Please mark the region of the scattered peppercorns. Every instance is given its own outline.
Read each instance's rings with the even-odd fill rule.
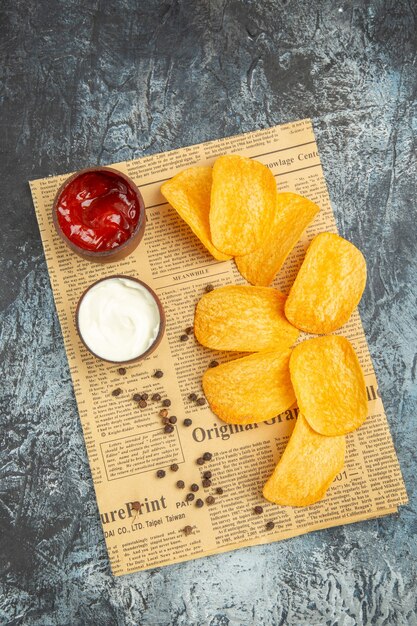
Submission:
[[[188,427],[192,425],[192,420],[190,418],[186,418],[185,420],[184,418],[183,425],[187,427]]]
[[[151,398],[152,401],[160,401],[161,399],[161,395],[158,393],[154,393]]]
[[[178,480],[176,484],[176,485],[179,489],[183,489],[185,486],[185,484],[183,480]]]
[[[198,406],[202,406],[205,405],[206,401],[206,399],[202,397],[201,397],[197,399],[196,403]]]
[[[203,457],[199,457],[196,462],[199,465],[203,465],[205,462]]]
[[[159,416],[163,418],[167,417],[168,415],[168,413],[167,409],[161,409],[159,412]]]
[[[210,461],[212,458],[212,454],[208,452],[207,452],[203,454],[203,459],[206,461]]]
[[[183,342],[188,341],[189,337],[187,334],[182,334],[180,337],[180,341]]]
[[[174,415],[169,417],[169,421],[171,424],[175,424],[177,421],[177,417]]]
[[[162,370],[156,370],[154,373],[154,377],[158,379],[163,377],[164,374],[163,374]]]
[[[196,401],[197,399],[197,395],[194,393],[190,393],[188,397],[188,399],[192,401]]]
[[[192,492],[197,492],[199,490],[199,486],[195,483],[193,483],[190,488]]]
[[[163,399],[162,405],[165,407],[170,407],[171,405],[171,400],[167,399],[165,399],[164,401]]]
[[[267,521],[266,528],[267,530],[271,530],[273,529],[275,525],[273,521],[269,521],[268,523]]]
[[[263,512],[263,507],[259,505],[258,505],[254,507],[254,510],[255,514],[262,514]]]
[[[183,531],[185,535],[186,536],[190,536],[188,535],[192,534],[192,527],[189,525],[188,525],[184,527]]]
[[[210,471],[205,471],[203,474],[203,478],[206,479],[211,479],[212,477],[212,472]]]
[[[203,500],[199,498],[199,499],[196,500],[196,503],[195,503],[198,508],[200,508],[204,506],[204,504]]]
[[[214,504],[215,500],[215,498],[211,495],[206,498],[206,503],[209,505]]]
[[[140,409],[141,408],[146,408],[147,406],[147,402],[145,400],[141,399],[138,404],[139,404]]]
[[[209,368],[214,368],[218,366],[220,364],[215,360],[214,360],[209,363]]]
[[[216,493],[220,495],[224,493],[223,489],[221,487],[217,487],[216,489]]]
[[[185,333],[188,335],[192,335],[194,330],[193,327],[194,326],[190,326],[185,329]]]
[[[164,426],[164,432],[168,434],[172,433],[174,431],[174,427],[172,425],[168,424]]]
[[[170,470],[174,472],[178,471],[179,467],[178,464],[173,464],[170,466]]]
[[[166,473],[165,470],[159,469],[161,470],[158,470],[156,474],[158,478],[162,478],[165,477]]]
[[[141,399],[141,394],[137,393],[136,392],[133,396],[133,400],[136,402],[139,402]]]
[[[207,488],[211,486],[211,480],[209,479],[203,479],[202,483],[203,487]]]
[[[212,284],[208,284],[207,286],[206,284],[205,291],[208,293],[214,290],[214,286]]]
[[[112,396],[118,397],[116,396],[118,396],[122,393],[122,389],[121,388],[117,388],[112,391]]]
[[[126,368],[122,367],[121,366],[118,370],[119,375],[125,375],[126,373]]]
[[[186,501],[190,501],[189,502],[193,501],[195,497],[194,493],[188,493],[186,497]]]

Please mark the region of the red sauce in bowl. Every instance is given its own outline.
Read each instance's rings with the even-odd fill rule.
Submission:
[[[137,194],[124,178],[116,173],[108,170],[83,172],[65,186],[57,200],[56,207],[57,220],[64,235],[74,244],[85,250],[94,251],[107,251],[118,247],[130,238],[134,232],[138,224],[141,209]]]

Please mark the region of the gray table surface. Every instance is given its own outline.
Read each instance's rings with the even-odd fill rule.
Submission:
[[[0,464],[0,624],[40,626],[117,625],[369,625],[417,625],[417,530],[415,477],[417,470],[416,386],[417,224],[416,187],[416,0],[369,1],[189,0],[142,1],[116,0],[17,0],[0,5],[1,205],[0,341],[1,347]],[[110,572],[67,363],[27,180],[96,164],[105,164],[307,117],[312,117],[339,231],[362,249],[368,262],[369,278],[360,309],[410,501],[394,516],[314,533],[279,543],[248,549],[114,579]]]

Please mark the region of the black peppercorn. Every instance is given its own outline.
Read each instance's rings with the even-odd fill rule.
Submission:
[[[184,418],[183,425],[187,427],[188,427],[192,425],[192,420],[190,418],[186,418],[185,420]]]
[[[212,454],[208,452],[207,452],[203,454],[203,459],[206,461],[210,461],[212,458]]]
[[[118,388],[117,388],[112,391],[112,396],[118,397],[116,396],[118,396],[122,393],[122,389]]]
[[[168,424],[164,426],[164,432],[168,434],[172,433],[174,431],[174,427],[172,425]]]
[[[160,469],[161,470],[158,470],[156,474],[158,478],[161,478],[165,477],[166,473],[164,470]]]
[[[154,393],[156,394],[153,394],[151,398],[153,402],[154,401],[160,401],[161,399],[161,395],[158,393]]]
[[[195,483],[193,483],[190,488],[192,492],[197,492],[199,490],[199,486]]]
[[[175,471],[174,472],[178,471],[179,467],[178,464],[172,464],[170,467],[171,471]]]
[[[171,405],[171,400],[167,399],[165,399],[164,401],[163,399],[162,405],[165,407],[170,407]]]
[[[162,378],[164,374],[163,373],[161,370],[156,370],[154,373],[154,377],[160,379],[158,378]]]
[[[176,484],[176,485],[178,488],[183,489],[185,486],[185,484],[183,480],[178,480]]]
[[[196,401],[197,399],[197,395],[195,393],[191,393],[190,395],[189,393],[188,399],[192,401]]]
[[[196,403],[198,406],[202,406],[205,405],[206,401],[205,398],[201,397],[197,399]]]
[[[262,514],[263,512],[263,507],[258,505],[254,507],[254,512],[257,514]]]
[[[196,501],[196,505],[199,509],[200,508],[204,506],[204,503],[202,499],[197,499]]]
[[[190,501],[189,502],[193,501],[195,497],[194,493],[188,493],[186,497],[186,501]]]
[[[118,370],[118,373],[121,375],[125,375],[126,373],[126,368],[122,367],[121,366]]]
[[[171,424],[175,424],[177,421],[177,417],[174,415],[169,417],[169,421]]]

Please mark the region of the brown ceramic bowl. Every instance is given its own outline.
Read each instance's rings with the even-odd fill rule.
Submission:
[[[75,323],[78,334],[84,346],[92,355],[101,360],[120,365],[125,364],[129,364],[138,362],[144,359],[154,352],[159,345],[164,335],[166,324],[166,316],[162,304],[154,291],[144,282],[134,277],[125,275],[112,275],[100,279],[91,284],[82,294],[78,302],[75,314]],[[146,351],[129,360],[120,361],[116,361],[104,358],[94,352],[85,341],[79,326],[79,312],[81,304],[86,294],[96,285],[101,282],[115,278],[120,278],[133,281],[143,286],[150,294],[153,298],[158,308],[160,319],[160,324],[158,334],[153,342]]]
[[[101,167],[93,167],[80,170],[69,177],[58,190],[53,203],[53,223],[58,234],[70,249],[83,258],[92,261],[101,263],[116,262],[128,256],[139,245],[144,233],[146,220],[145,215],[145,205],[141,194],[138,188],[130,178],[121,172],[113,168],[105,166]],[[61,195],[76,178],[90,172],[99,172],[108,173],[123,180],[128,185],[135,195],[137,199],[139,207],[139,216],[137,225],[129,238],[120,245],[109,250],[95,251],[85,249],[71,241],[63,232],[58,220],[57,208]]]

